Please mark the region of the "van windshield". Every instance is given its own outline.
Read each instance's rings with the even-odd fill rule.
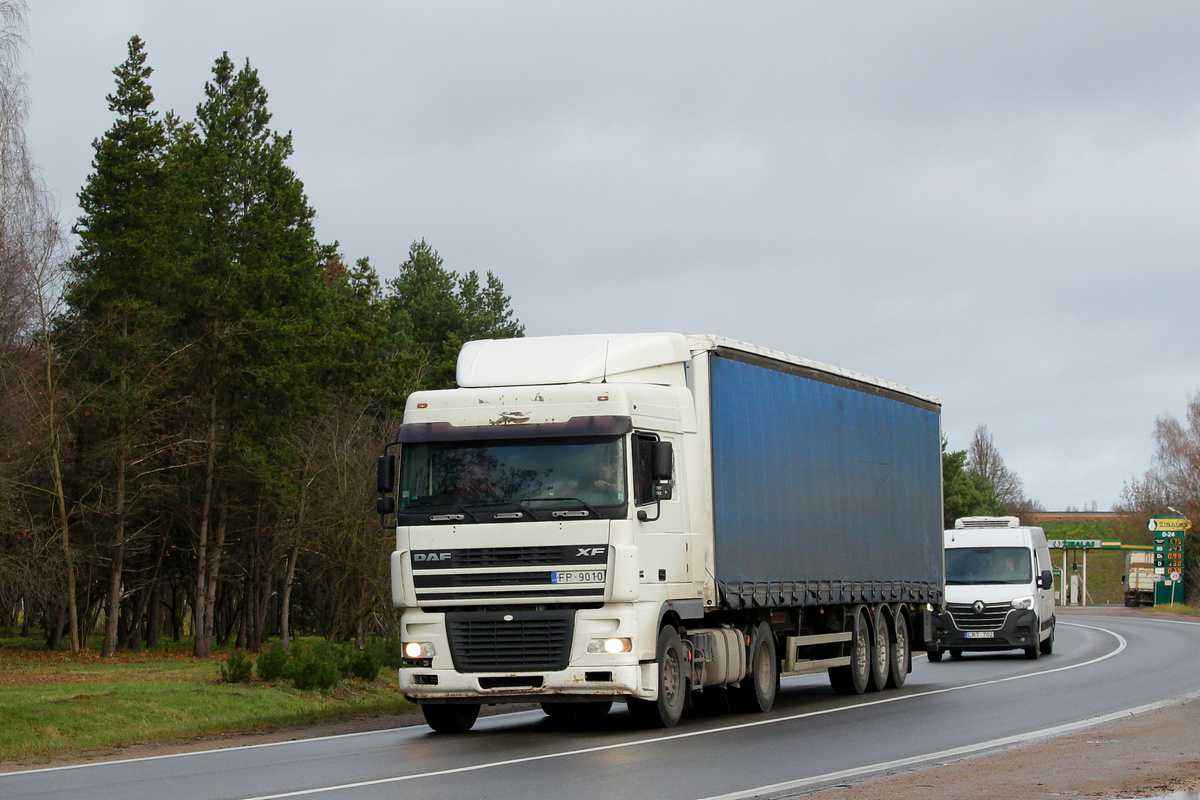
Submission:
[[[1029,584],[1032,580],[1032,567],[1030,550],[1022,547],[973,547],[969,548],[953,548],[945,550],[946,583],[950,585],[993,584]]]

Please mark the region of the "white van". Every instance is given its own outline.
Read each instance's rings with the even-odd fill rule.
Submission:
[[[1053,575],[1045,534],[1040,527],[1021,526],[1018,517],[967,517],[956,520],[954,529],[944,531],[946,610],[940,617],[940,628],[937,632],[938,648],[928,650],[929,661],[940,661],[945,652],[958,659],[964,651],[995,651],[1023,649],[1027,658],[1035,659],[1053,651],[1055,627]]]

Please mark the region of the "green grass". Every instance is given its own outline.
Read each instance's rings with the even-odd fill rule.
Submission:
[[[112,659],[101,659],[91,649],[75,655],[48,652],[38,643],[11,637],[0,638],[0,762],[36,763],[50,759],[142,743],[156,743],[222,733],[251,731],[361,714],[405,711],[413,708],[397,692],[394,672],[385,669],[375,682],[346,678],[330,691],[299,691],[288,681],[228,684],[221,681],[218,670],[230,651],[218,652],[210,659],[193,659],[185,645],[152,652],[123,653]]]

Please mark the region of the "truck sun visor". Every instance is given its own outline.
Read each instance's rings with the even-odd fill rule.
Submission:
[[[551,438],[585,436],[614,436],[627,434],[633,430],[631,417],[610,415],[574,417],[562,422],[538,423],[527,422],[477,426],[454,426],[446,422],[414,423],[402,423],[396,441],[404,443],[495,440],[508,440],[530,438]]]

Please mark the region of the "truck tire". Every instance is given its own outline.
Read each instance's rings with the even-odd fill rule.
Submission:
[[[908,632],[907,616],[902,610],[893,617],[892,643],[891,652],[892,659],[890,671],[887,682],[887,688],[901,688],[906,681],[907,675],[911,670],[911,642]]]
[[[677,725],[681,717],[687,694],[686,663],[682,641],[677,630],[669,625],[661,629],[658,636],[656,655],[659,671],[657,699],[652,701],[633,697],[627,701],[630,713],[641,726],[669,728]]]
[[[470,730],[477,719],[480,709],[480,704],[476,703],[469,704],[422,704],[421,708],[427,723],[436,733],[462,733]]]
[[[758,624],[751,633],[748,663],[748,673],[742,681],[734,696],[736,710],[749,713],[759,713],[769,711],[773,705],[777,692],[779,680],[779,665],[774,634],[766,622]]]
[[[849,657],[852,662],[847,666],[833,667],[828,670],[829,679],[835,693],[843,695],[852,695],[865,693],[871,674],[871,652],[872,646],[870,629],[867,623],[865,610],[860,608],[854,615]]]
[[[875,615],[871,629],[872,636],[871,653],[871,676],[867,686],[868,691],[881,691],[885,689],[889,680],[892,655],[891,644],[886,617],[881,606]]]

